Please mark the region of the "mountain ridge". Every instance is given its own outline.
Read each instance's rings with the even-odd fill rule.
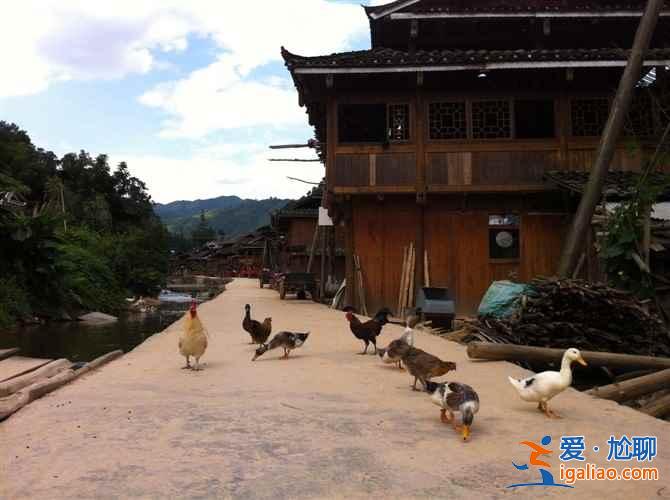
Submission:
[[[245,199],[233,195],[206,199],[190,200],[179,200],[164,204],[158,203],[154,204],[154,210],[160,217],[163,223],[171,233],[189,236],[200,220],[200,214],[204,211],[206,219],[214,230],[223,232],[229,236],[233,236],[250,232],[259,227],[269,224],[271,212],[283,207],[292,200],[271,197],[263,200]]]

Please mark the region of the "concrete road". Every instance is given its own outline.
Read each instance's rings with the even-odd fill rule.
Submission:
[[[439,411],[424,394],[410,391],[408,373],[381,363],[376,356],[356,356],[362,345],[350,333],[343,314],[306,301],[280,301],[275,291],[259,289],[256,280],[236,280],[223,295],[199,309],[211,338],[203,372],[180,370],[184,360],[176,353],[180,321],[117,361],[30,405],[0,424],[0,498],[432,498],[670,498],[670,425],[617,405],[568,390],[554,400],[553,408],[564,415],[563,420],[548,420],[530,404],[520,401],[505,378],[524,375],[523,369],[504,362],[487,363],[467,361],[463,347],[425,334],[417,335],[416,346],[459,364],[453,378],[476,387],[482,402],[470,442],[463,443],[451,428],[440,422]],[[607,466],[607,440],[612,435],[659,436],[657,456],[651,464],[608,464],[621,468],[625,465],[656,466],[661,473],[661,481],[578,482],[573,490],[547,486],[506,489],[506,485],[539,480],[539,470],[518,471],[511,463],[528,464],[530,452],[520,441],[539,441],[545,435],[552,436],[550,468],[558,481],[560,436],[585,435],[587,461]],[[244,303],[252,303],[255,318],[273,317],[274,330],[312,331],[306,345],[285,361],[273,350],[252,364],[253,347],[241,326]],[[382,346],[401,334],[401,328],[388,325],[379,340]]]

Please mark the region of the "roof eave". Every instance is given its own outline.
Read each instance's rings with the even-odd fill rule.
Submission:
[[[422,0],[405,0],[403,1],[397,1],[386,4],[387,8],[383,5],[373,7],[367,6],[363,6],[367,16],[372,20],[377,20],[387,16],[407,7],[416,4]]]
[[[414,13],[390,13],[389,20],[452,19],[489,18],[636,18],[642,16],[643,11],[631,10],[614,10],[610,11],[568,11],[564,12],[548,11],[503,12],[436,12]],[[660,17],[666,17],[670,16],[670,11],[660,12]]]
[[[290,70],[296,74],[358,74],[391,73],[436,72],[466,71],[501,70],[528,69],[579,68],[594,68],[625,67],[628,62],[624,60],[588,60],[584,61],[558,61],[508,62],[462,65],[406,66],[330,67],[295,67]],[[644,61],[644,66],[663,66],[670,65],[670,59],[650,60]]]

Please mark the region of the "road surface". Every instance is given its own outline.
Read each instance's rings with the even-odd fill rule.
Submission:
[[[670,425],[626,408],[568,390],[554,400],[553,408],[564,415],[563,420],[548,420],[530,404],[520,401],[505,378],[524,375],[524,370],[504,362],[467,362],[464,347],[426,334],[417,334],[416,346],[459,364],[454,379],[473,385],[482,399],[470,442],[462,443],[452,429],[440,422],[439,411],[424,394],[410,391],[408,373],[381,363],[377,356],[358,356],[362,344],[351,335],[343,314],[306,301],[280,301],[275,291],[258,289],[257,281],[239,279],[224,293],[199,309],[211,339],[203,372],[180,370],[184,360],[176,353],[180,321],[118,360],[37,401],[0,424],[0,498],[432,498],[670,498]],[[560,435],[585,435],[587,461],[605,466],[609,435],[659,436],[658,455],[651,464],[661,470],[660,482],[578,482],[573,491],[556,487],[505,488],[510,484],[538,481],[538,470],[518,471],[511,463],[528,464],[530,450],[519,443],[525,440],[539,442],[544,435],[552,436],[551,471],[558,480]],[[312,331],[306,344],[285,361],[273,350],[252,364],[253,347],[241,326],[244,303],[252,303],[255,318],[272,316],[274,330]],[[389,324],[380,339],[381,346],[401,334],[401,328]]]

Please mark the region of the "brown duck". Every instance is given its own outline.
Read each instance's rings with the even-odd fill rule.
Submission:
[[[251,344],[264,344],[270,336],[272,329],[272,318],[266,318],[261,324],[259,321],[251,319],[251,306],[248,304],[245,305],[245,316],[242,323],[243,329],[249,333],[251,337]]]
[[[400,357],[408,372],[414,377],[413,390],[418,391],[416,387],[417,380],[420,381],[425,390],[427,381],[432,378],[442,376],[451,371],[456,369],[456,363],[449,361],[444,361],[437,357],[420,349],[413,347],[399,339],[392,342],[388,348],[389,356]]]

